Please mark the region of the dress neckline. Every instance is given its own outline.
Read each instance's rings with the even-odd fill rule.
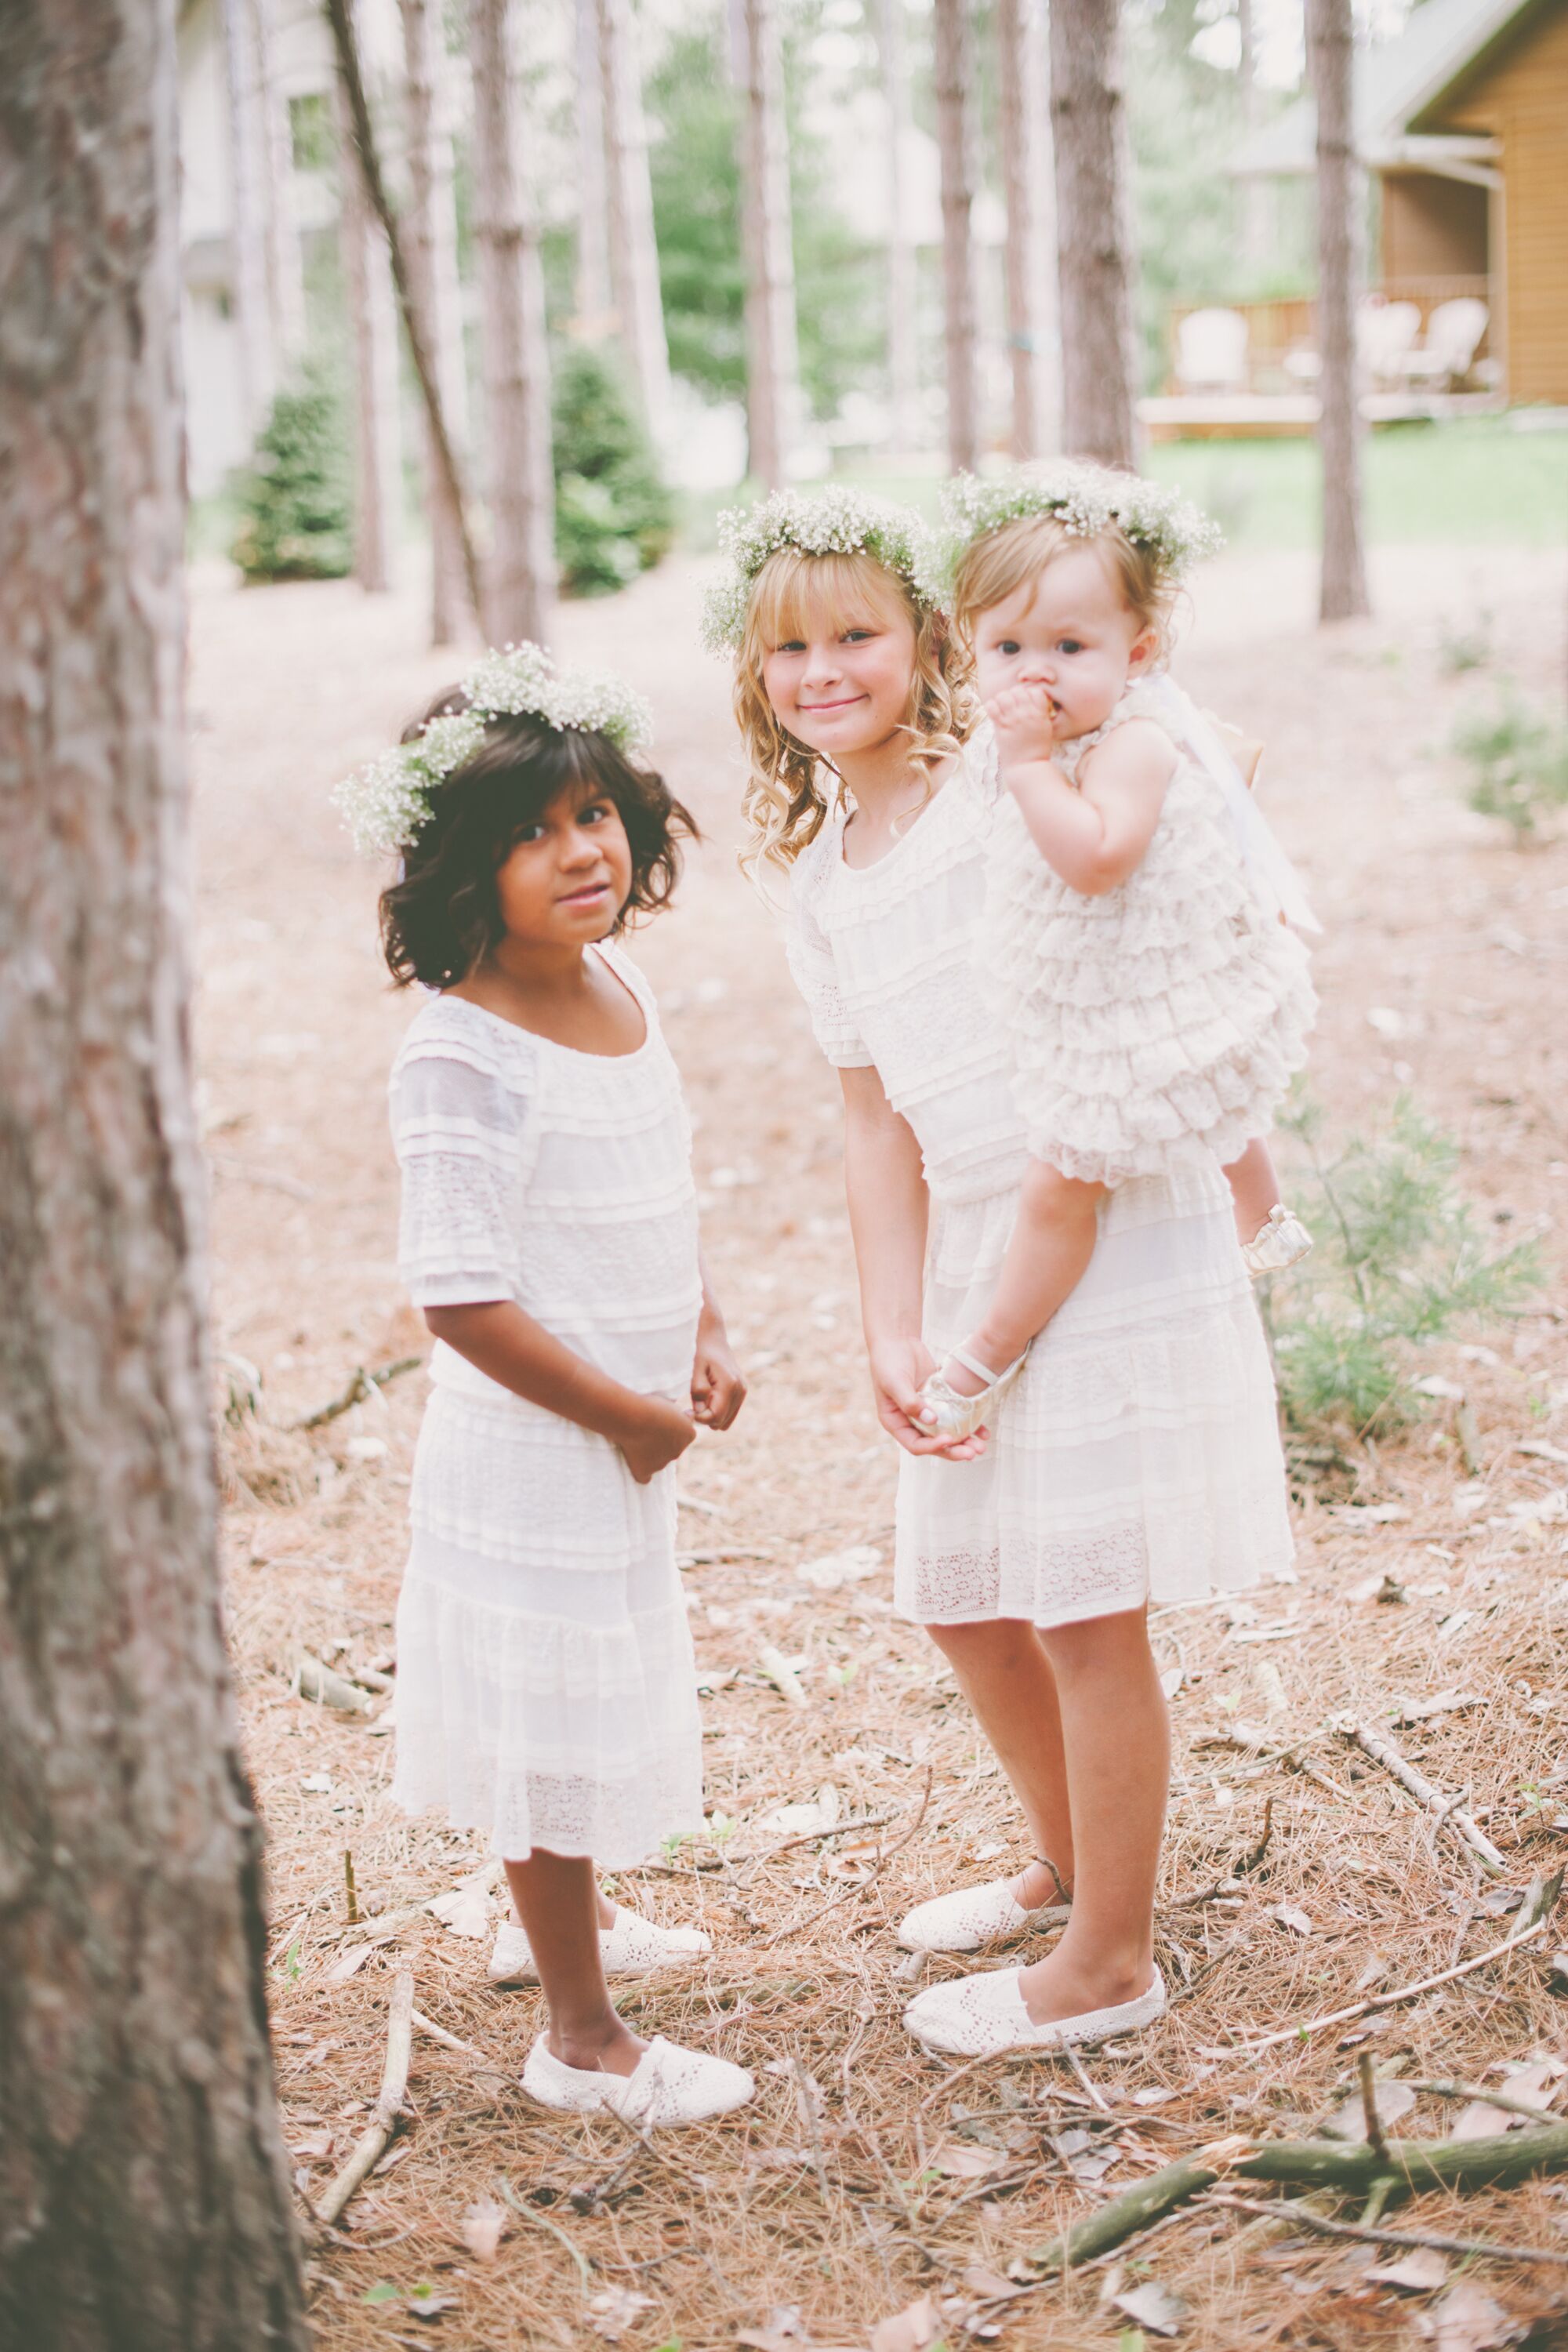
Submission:
[[[507,1031],[528,1037],[536,1044],[577,1060],[618,1064],[633,1062],[647,1051],[653,1040],[654,1029],[649,1005],[624,971],[620,971],[597,942],[588,942],[588,951],[593,953],[616,984],[624,991],[642,1015],[645,1034],[637,1046],[622,1054],[598,1054],[590,1050],[570,1046],[464,997],[447,992],[438,992],[438,1002],[458,1004]]]
[[[885,872],[905,849],[910,841],[928,824],[937,804],[944,799],[964,772],[964,755],[962,751],[933,791],[915,812],[905,831],[897,835],[889,847],[879,857],[862,866],[852,866],[844,854],[848,820],[841,800],[837,815],[837,865],[847,875],[867,877]]]

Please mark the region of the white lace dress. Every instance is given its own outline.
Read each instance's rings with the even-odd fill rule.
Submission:
[[[1125,1182],[1105,1200],[1092,1263],[996,1412],[989,1452],[971,1464],[900,1455],[894,1593],[901,1613],[927,1624],[1015,1617],[1049,1625],[1245,1587],[1289,1564],[1292,1550],[1270,1366],[1235,1233],[1228,1187],[1212,1153],[1191,1142],[1163,1173]],[[1005,1034],[988,1009],[975,960],[997,786],[989,729],[891,852],[865,870],[844,862],[842,818],[832,820],[795,866],[789,961],[826,1057],[839,1067],[872,1066],[919,1141],[933,1206],[926,1276],[925,1339],[937,1354],[973,1332],[995,1286],[1027,1157]]]
[[[701,1822],[700,1745],[693,1656],[674,1554],[675,1469],[638,1486],[611,1442],[521,1399],[437,1342],[411,1487],[412,1543],[398,1607],[395,1800],[408,1811],[444,1807],[454,1828],[487,1830],[497,1853],[523,1860],[535,1846],[626,1868]],[[554,1044],[454,996],[434,996],[413,1020],[391,1076],[392,1123],[403,1179],[400,1265],[418,1307],[513,1299],[564,1344],[636,1390],[688,1401],[701,1293],[689,1127],[678,1078],[646,982],[614,947],[595,950],[637,998],[647,1025],[643,1045],[618,1058],[590,1055]]]
[[[988,998],[1014,1041],[1016,1093],[1031,1152],[1069,1176],[1110,1184],[1174,1168],[1194,1136],[1227,1166],[1251,1139],[1268,1132],[1293,1074],[1306,1060],[1305,1037],[1317,1010],[1304,946],[1294,931],[1265,914],[1252,891],[1235,827],[1217,785],[1182,748],[1148,851],[1127,880],[1100,896],[1086,896],[1060,879],[1037,848],[1013,795],[1002,793],[991,840],[990,884],[981,937]],[[1103,726],[1061,749],[1057,761],[1073,782],[1084,755],[1121,722],[1146,716],[1159,723],[1160,682],[1132,685]]]

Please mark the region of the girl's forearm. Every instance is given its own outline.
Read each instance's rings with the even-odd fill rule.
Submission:
[[[906,1122],[900,1118],[865,1124],[851,1118],[847,1123],[845,1155],[847,1197],[859,1281],[864,1334],[869,1346],[887,1339],[918,1335],[921,1328],[922,1282],[930,1201],[919,1146]]]
[[[1106,887],[1107,843],[1105,821],[1100,811],[1076,791],[1055,762],[1035,760],[1007,772],[1005,778],[1036,847],[1068,887],[1091,895]]]
[[[526,1400],[618,1444],[646,1419],[647,1400],[582,1358],[510,1300],[428,1308],[424,1311],[428,1329],[487,1376]]]

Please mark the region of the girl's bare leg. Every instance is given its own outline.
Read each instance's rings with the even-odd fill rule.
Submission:
[[[1001,1371],[1020,1356],[1075,1288],[1092,1257],[1098,1229],[1098,1208],[1106,1188],[1067,1177],[1047,1163],[1032,1160],[1021,1189],[1016,1220],[992,1303],[982,1323],[964,1343],[965,1349],[995,1371]],[[952,1358],[942,1368],[942,1378],[960,1395],[977,1394],[983,1382]]]
[[[1067,1766],[1067,1783],[1079,1861],[1070,1921],[1048,1955],[1021,1974],[1020,1989],[1034,2021],[1044,2022],[1136,1999],[1148,1990],[1152,1977],[1152,1921],[1155,1883],[1169,1781],[1170,1743],[1167,1709],[1148,1639],[1145,1610],[1139,1610],[1037,1632],[1054,1675]]]
[[[1256,1137],[1224,1171],[1231,1189],[1237,1233],[1244,1245],[1256,1237],[1282,1196],[1267,1140]]]
[[[592,1858],[561,1856],[537,1847],[526,1861],[505,1863],[513,1905],[527,1936],[549,2011],[547,2047],[566,2066],[630,2075],[646,2046],[621,2021],[610,2001],[598,1940],[604,1898],[599,1895]]]
[[[1026,1621],[1005,1619],[968,1624],[927,1626],[931,1639],[953,1666],[958,1680],[1017,1796],[1028,1823],[1035,1855],[1048,1857],[1067,1891],[1074,1883],[1073,1836],[1057,1685],[1050,1663],[1036,1628]],[[1026,1909],[1059,1900],[1058,1890],[1050,1872],[1032,1861],[1014,1885],[1015,1899]]]

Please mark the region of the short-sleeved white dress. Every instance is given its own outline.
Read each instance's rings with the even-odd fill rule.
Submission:
[[[1228,1186],[1213,1154],[1191,1142],[1158,1174],[1126,1181],[1105,1198],[1092,1262],[997,1408],[988,1453],[973,1463],[900,1456],[894,1591],[900,1613],[927,1624],[1019,1617],[1047,1626],[1245,1587],[1288,1566],[1293,1551],[1270,1365],[1236,1235]],[[825,1055],[838,1067],[872,1066],[919,1141],[933,1209],[928,1250],[924,1338],[937,1355],[971,1334],[994,1293],[1028,1156],[1024,1124],[1014,1101],[1011,1041],[991,1010],[975,961],[997,791],[994,741],[985,727],[931,803],[883,859],[863,870],[845,863],[843,814],[835,815],[795,866],[788,943],[791,964]]]
[[[624,1868],[702,1822],[700,1733],[693,1655],[675,1558],[675,1468],[639,1486],[615,1444],[499,1385],[439,1341],[411,1481],[412,1542],[397,1612],[395,1799],[408,1811],[444,1807],[454,1827],[487,1830],[502,1857],[524,1860],[535,1846]],[[688,1402],[701,1295],[689,1120],[647,982],[615,947],[595,950],[642,1007],[647,1036],[636,1052],[610,1058],[567,1049],[452,995],[435,995],[413,1020],[391,1075],[391,1120],[404,1181],[399,1262],[416,1304],[427,1307],[511,1299],[575,1352],[637,1391]]]

